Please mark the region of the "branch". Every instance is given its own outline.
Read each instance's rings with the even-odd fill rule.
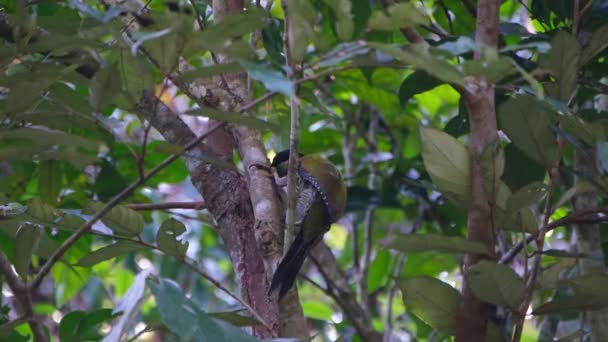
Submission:
[[[42,326],[34,319],[33,306],[31,298],[31,292],[29,292],[27,287],[14,272],[9,261],[6,257],[4,253],[0,252],[0,271],[3,274],[7,284],[18,302],[21,309],[21,316],[18,320],[28,321],[35,341],[42,341],[46,340],[46,335]],[[16,323],[14,321],[10,323]]]
[[[183,150],[178,153],[172,155],[155,167],[114,197],[98,212],[86,222],[80,226],[78,230],[68,237],[61,245],[47,260],[36,275],[29,286],[30,292],[36,290],[40,285],[45,276],[49,273],[52,267],[79,238],[83,235],[102,217],[106,214],[121,201],[131,194],[136,188],[158,173],[160,171],[176,160],[184,153],[194,148],[216,130],[224,126],[224,124],[220,124],[186,145]]]
[[[464,89],[457,88],[466,104],[469,114],[470,129],[471,179],[471,194],[472,202],[467,212],[467,236],[469,240],[481,242],[493,254],[489,257],[494,258],[495,244],[495,217],[490,203],[495,203],[495,194],[487,194],[483,187],[484,179],[481,163],[481,154],[498,139],[494,93],[494,87],[483,77],[479,76],[466,81]],[[463,281],[463,299],[457,319],[455,342],[476,341],[481,341],[485,339],[488,320],[488,305],[476,297],[465,281]],[[499,0],[479,0],[477,4],[476,29],[475,40],[480,49],[475,52],[475,58],[479,59],[483,49],[490,48],[496,50],[498,43]],[[467,272],[475,264],[488,256],[468,254],[464,258],[463,272]]]
[[[346,277],[338,265],[336,260],[331,251],[325,243],[319,243],[313,250],[311,254],[311,259],[315,264],[319,270],[326,284],[326,288],[325,292],[333,298],[340,307],[345,315],[352,323],[363,341],[370,342],[378,342],[382,341],[382,335],[374,329],[369,311],[364,310],[356,298],[356,294],[353,291]]]
[[[189,209],[200,210],[205,208],[205,201],[195,201],[193,202],[174,202],[152,203],[144,203],[128,204],[124,206],[137,211],[156,210],[182,209]]]

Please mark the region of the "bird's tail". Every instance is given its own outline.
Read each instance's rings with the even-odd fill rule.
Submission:
[[[288,251],[279,264],[272,278],[270,290],[271,292],[278,288],[279,288],[279,299],[283,297],[293,285],[298,274],[310,249],[314,246],[314,241],[304,242],[303,231],[300,231],[296,236]]]

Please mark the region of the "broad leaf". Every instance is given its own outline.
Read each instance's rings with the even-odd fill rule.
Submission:
[[[470,155],[468,149],[456,139],[446,133],[433,129],[420,127],[421,151],[425,167],[432,179],[434,184],[456,205],[460,207],[467,207],[470,202]]]
[[[335,25],[337,34],[341,41],[348,41],[352,39],[354,28],[352,9],[352,0],[325,0],[326,3],[334,10],[336,21]]]
[[[171,218],[163,222],[157,233],[157,246],[166,254],[181,259],[185,256],[189,243],[186,241],[182,242],[178,240],[178,237],[186,231],[184,224],[172,218]]]
[[[581,54],[579,64],[581,66],[583,66],[593,59],[594,57],[608,47],[608,24],[604,24],[593,33],[589,42],[584,48]]]
[[[411,27],[418,24],[429,24],[427,17],[417,10],[413,4],[409,3],[400,3],[392,5],[385,10],[379,10],[373,13],[368,22],[368,28],[372,30],[391,31],[398,30],[402,28]]]
[[[62,178],[63,178],[61,162],[56,160],[49,160],[45,161],[41,161],[39,165],[39,190],[41,199],[46,203],[53,205],[57,202],[57,198],[62,188]]]
[[[14,263],[15,269],[22,278],[27,279],[32,255],[40,239],[42,229],[35,225],[26,223],[21,225],[18,230],[15,238],[16,244],[15,248]]]
[[[410,98],[417,94],[425,92],[434,88],[442,84],[442,82],[436,78],[430,75],[424,71],[415,71],[404,80],[401,85],[398,92],[399,98],[401,105],[406,105]]]
[[[500,123],[502,129],[516,146],[529,157],[548,168],[554,167],[557,156],[557,142],[555,137],[550,128],[551,121],[549,110],[533,97],[527,96],[519,96],[508,100],[500,106],[498,116]]]
[[[101,218],[102,222],[109,228],[113,230],[115,234],[129,237],[137,235],[142,232],[144,225],[144,219],[139,213],[123,206],[118,205],[114,207],[106,214]],[[84,212],[90,215],[94,215],[106,206],[99,202],[91,201],[85,209]]]
[[[100,333],[101,324],[114,318],[111,309],[100,309],[91,312],[73,311],[63,317],[59,325],[59,338],[63,341],[98,341],[103,337]]]
[[[526,288],[524,281],[520,278],[515,273],[510,267],[492,262],[486,261],[481,261],[473,266],[465,275],[468,285],[476,296],[484,301],[498,305],[506,306],[513,309],[517,309],[524,299]]]
[[[450,253],[463,253],[482,254],[489,255],[489,251],[481,242],[468,240],[464,238],[429,234],[396,234],[387,245],[388,248],[396,249],[405,253],[416,252],[430,251]]]
[[[91,106],[98,112],[102,111],[107,105],[115,103],[116,97],[120,94],[121,86],[121,79],[119,71],[116,64],[110,64],[97,72],[90,82],[89,99]]]
[[[553,97],[560,100],[564,103],[568,103],[576,86],[579,61],[581,50],[580,45],[575,37],[566,31],[560,30],[551,41],[552,48],[548,54],[542,56],[539,62],[540,66],[552,72],[556,79],[556,83],[550,83],[546,85],[547,93]]]
[[[403,301],[406,308],[430,326],[448,335],[454,335],[456,330],[456,319],[461,303],[461,296],[459,292],[449,285],[435,278],[427,277],[418,277],[416,278],[404,279],[397,282],[403,296]]]
[[[90,267],[99,263],[116,257],[127,253],[149,248],[145,246],[131,241],[121,240],[115,243],[101,248],[94,251],[80,259],[77,264],[79,266],[86,267]]]
[[[252,336],[246,334],[235,327],[219,324],[206,313],[202,311],[198,305],[184,295],[180,287],[172,281],[165,279],[160,279],[159,282],[150,282],[150,287],[155,297],[162,321],[173,333],[182,338],[188,339],[195,342],[214,342],[233,341],[254,342],[259,340]]]
[[[281,72],[264,65],[243,61],[241,63],[248,73],[250,77],[263,83],[268,90],[281,93],[289,97],[294,96],[293,89],[294,91],[293,83]]]
[[[545,184],[541,182],[534,182],[520,189],[512,195],[509,198],[507,202],[507,213],[510,214],[536,203],[539,203],[544,196],[548,193],[549,187]]]

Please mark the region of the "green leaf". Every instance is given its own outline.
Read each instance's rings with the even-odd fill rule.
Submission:
[[[322,321],[331,321],[334,311],[328,304],[323,302],[317,301],[306,301],[302,303],[302,308],[305,316],[314,319]]]
[[[317,11],[315,9],[310,0],[287,0],[287,5],[288,9],[287,14],[288,31],[290,32],[290,50],[292,59],[295,63],[299,63],[303,61],[309,43],[315,40],[315,33],[313,28],[315,24]]]
[[[551,120],[549,110],[533,97],[527,96],[519,96],[508,100],[499,107],[498,114],[499,121],[502,129],[516,146],[529,157],[548,168],[554,168],[558,150],[556,138],[550,128]]]
[[[144,225],[144,219],[139,213],[123,206],[117,205],[111,209],[108,213],[101,218],[102,222],[111,229],[112,229],[115,234],[129,237],[138,235],[142,232]],[[84,210],[85,214],[93,215],[102,210],[105,206],[103,203],[91,201]]]
[[[198,68],[194,70],[182,73],[179,78],[184,82],[189,83],[199,79],[205,79],[210,78],[214,76],[229,73],[237,73],[242,71],[243,67],[238,63],[234,62],[234,63],[219,64]]]
[[[145,246],[132,241],[120,240],[113,244],[105,246],[90,253],[86,255],[78,261],[77,265],[84,267],[90,267],[95,265],[101,262],[114,258],[121,255],[140,250],[149,248]]]
[[[537,281],[538,285],[542,288],[555,288],[560,280],[563,272],[572,268],[576,266],[578,260],[571,258],[565,258],[567,259],[562,259],[555,263],[543,269],[539,276],[539,278]]]
[[[493,55],[490,52],[483,55],[482,59],[478,60],[468,60],[462,63],[461,66],[464,73],[469,76],[483,76],[489,83],[497,83],[506,77],[517,71],[510,58],[503,56],[495,56],[496,52],[493,51],[494,56],[487,56],[487,54]]]
[[[120,94],[121,86],[121,80],[119,71],[116,64],[110,64],[98,71],[92,79],[90,83],[89,98],[90,103],[94,110],[98,112],[102,111],[107,106],[115,102],[116,97]]]
[[[215,319],[219,319],[220,320],[225,321],[237,327],[245,327],[254,326],[260,323],[252,317],[246,316],[239,314],[243,310],[234,310],[236,311],[218,312],[208,313],[209,316]]]
[[[166,254],[181,259],[185,256],[189,243],[186,241],[182,242],[178,240],[178,237],[186,231],[184,224],[172,218],[170,218],[162,223],[162,224],[158,231],[156,239],[158,247]]]
[[[537,315],[568,311],[584,311],[600,309],[608,306],[608,294],[606,291],[606,284],[608,284],[608,275],[599,273],[601,274],[594,274],[558,281],[558,287],[566,287],[574,289],[574,294],[567,296],[554,298],[554,300],[539,307],[534,310],[532,314]]]
[[[489,255],[489,251],[481,242],[469,240],[465,238],[440,235],[426,234],[395,234],[387,245],[388,248],[395,249],[406,253],[430,251],[450,253],[465,253]]]
[[[470,155],[468,149],[456,139],[444,132],[435,129],[420,127],[421,151],[425,167],[432,179],[434,184],[457,206],[462,207],[467,207],[470,202]]]
[[[416,9],[414,5],[410,3],[400,3],[392,5],[385,10],[380,10],[373,13],[369,19],[368,24],[368,28],[372,30],[391,31],[395,31],[403,28],[412,27],[418,24],[425,25],[430,24],[426,16]]]
[[[540,66],[550,71],[556,79],[556,83],[551,83],[546,85],[546,89],[548,94],[564,103],[568,103],[573,93],[576,86],[579,62],[581,52],[581,48],[576,38],[571,34],[565,31],[560,30],[551,41],[552,48],[549,53],[541,56],[539,63]]]
[[[325,3],[331,7],[335,13],[335,17],[336,21],[335,25],[337,34],[341,41],[348,41],[352,39],[353,34],[354,30],[354,26],[352,10],[352,0],[325,0]]]
[[[179,286],[172,281],[167,279],[160,279],[160,282],[150,282],[149,284],[158,306],[162,322],[166,325],[169,330],[181,338],[188,339],[195,342],[225,342],[234,341],[253,342],[260,341],[256,338],[246,334],[239,329],[228,325],[220,325],[207,314],[200,309],[200,306],[185,296]]]
[[[42,231],[35,225],[26,223],[20,226],[17,232],[15,240],[16,242],[14,260],[14,265],[17,272],[23,279],[27,279],[32,255],[40,238]]]
[[[509,214],[514,213],[533,204],[538,203],[547,195],[549,188],[547,185],[541,182],[533,182],[523,187],[513,194],[509,198],[507,202],[507,213]]]
[[[454,335],[456,330],[456,317],[458,313],[461,302],[461,296],[459,292],[449,285],[435,278],[427,277],[419,277],[400,280],[397,283],[403,295],[403,301],[407,309],[413,313],[419,318],[430,326],[448,335]]]
[[[505,160],[504,151],[499,141],[497,140],[492,143],[486,145],[482,153],[480,161],[484,192],[491,198],[495,200],[499,192],[501,184],[502,186],[501,178],[503,174],[505,166]]]
[[[39,165],[39,190],[42,201],[52,205],[56,204],[60,192],[62,187],[62,178],[63,180],[62,166],[61,162],[56,160],[49,160],[45,161],[41,161]]]
[[[373,43],[371,42],[367,44],[372,48],[390,55],[399,61],[410,64],[414,67],[425,71],[436,78],[445,82],[462,85],[465,76],[455,66],[437,56],[431,54],[428,47],[423,45],[409,45],[403,48],[398,46],[380,43]]]
[[[81,341],[97,341],[101,340],[103,336],[99,333],[100,325],[104,322],[109,321],[113,318],[112,309],[100,309],[91,312],[73,311],[65,315],[62,319],[59,325],[59,337],[61,341],[68,341],[72,342]]]
[[[492,262],[486,261],[482,261],[472,266],[465,276],[468,286],[478,298],[484,301],[498,305],[506,306],[513,309],[517,309],[524,299],[526,290],[525,283],[510,267]]]
[[[589,42],[583,49],[580,57],[579,66],[583,66],[593,59],[597,55],[601,52],[608,47],[608,24],[604,24],[593,33]]]
[[[281,127],[275,123],[262,120],[244,113],[232,112],[225,112],[209,107],[205,107],[203,108],[193,109],[183,113],[187,115],[203,116],[214,120],[230,122],[239,125],[258,129],[262,131],[268,131],[279,132],[281,131]],[[227,168],[229,164],[225,164]],[[214,159],[218,160],[220,159],[216,158]]]
[[[419,70],[414,72],[405,79],[400,86],[398,94],[401,105],[404,105],[408,103],[409,99],[413,97],[414,95],[428,91],[442,84],[442,82],[436,78],[428,74],[427,72]]]
[[[58,215],[57,210],[51,206],[42,202],[42,201],[34,199],[28,205],[26,213],[28,217],[34,222],[39,224],[48,225],[52,224],[55,220]]]
[[[375,258],[369,268],[369,272],[367,282],[367,288],[370,293],[381,287],[381,286],[385,284],[389,276],[390,272],[391,257],[390,252],[386,249],[381,249],[377,254]]]
[[[241,63],[249,75],[250,77],[263,83],[268,90],[281,93],[289,97],[294,96],[293,89],[294,91],[293,83],[281,72],[262,64],[259,64],[243,61]]]
[[[124,91],[123,93],[133,105],[137,104],[143,95],[145,90],[150,91],[154,90],[154,81],[152,73],[152,70],[146,60],[139,54],[135,56],[127,49],[122,49],[118,51],[117,56],[116,71],[119,72],[120,82]]]
[[[579,117],[574,115],[565,114],[559,117],[560,126],[567,132],[573,135],[587,144],[587,145],[592,146],[598,141],[601,140],[603,133],[603,127],[599,125],[591,124]]]

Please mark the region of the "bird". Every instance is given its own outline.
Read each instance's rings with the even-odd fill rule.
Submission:
[[[297,162],[295,220],[295,237],[288,250],[277,267],[271,281],[270,292],[279,289],[279,300],[283,297],[294,284],[299,271],[312,248],[320,242],[333,223],[337,222],[344,215],[346,203],[346,186],[341,174],[335,165],[325,158],[315,155],[300,155]],[[287,177],[289,156],[289,149],[276,154],[271,164],[276,170],[279,177]]]

